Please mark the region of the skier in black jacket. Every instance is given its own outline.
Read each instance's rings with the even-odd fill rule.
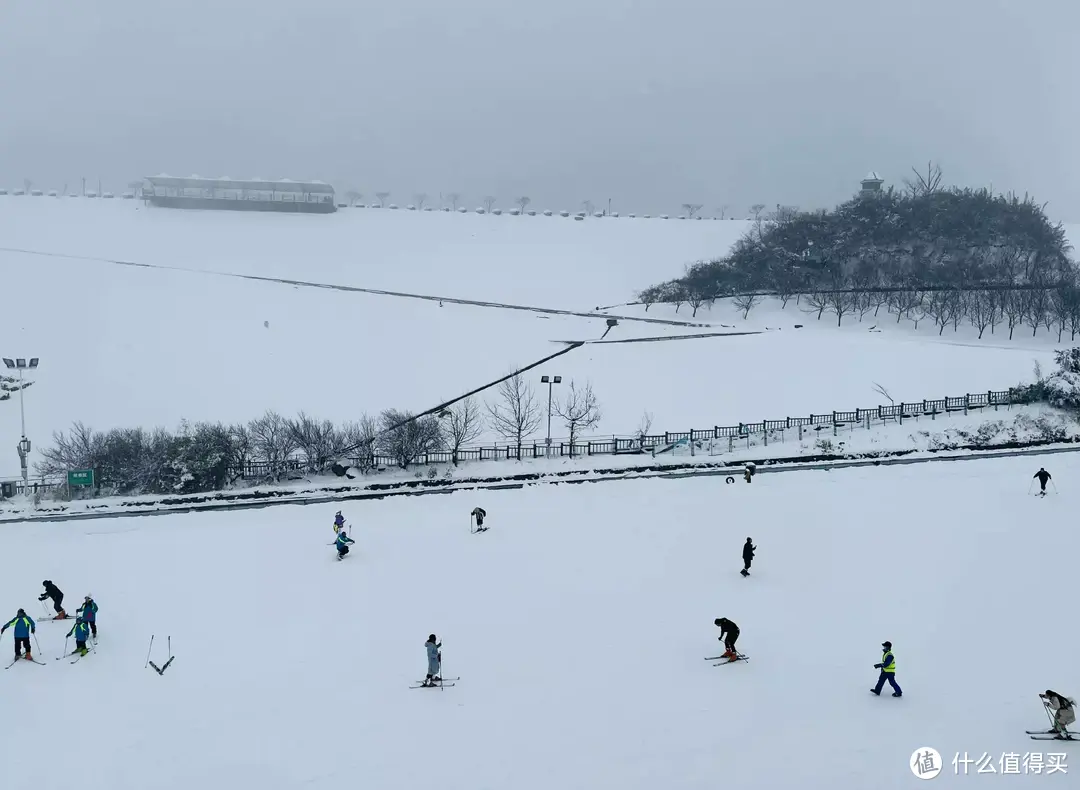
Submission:
[[[37,600],[44,601],[48,598],[52,599],[55,610],[57,614],[53,619],[59,620],[67,617],[62,605],[64,595],[60,589],[50,580],[44,580],[42,583],[45,591]]]
[[[720,657],[733,661],[737,659],[738,655],[735,649],[735,644],[740,634],[738,626],[733,622],[726,618],[718,618],[713,621],[716,626],[721,628],[721,636],[719,639],[724,642],[725,648],[725,653]]]
[[[1043,468],[1040,469],[1033,477],[1033,479],[1038,479],[1040,484],[1040,492],[1045,494],[1047,482],[1052,479],[1050,474]]]
[[[756,548],[752,543],[752,539],[748,537],[742,551],[742,556],[744,563],[744,569],[740,572],[744,577],[748,576],[749,572]]]

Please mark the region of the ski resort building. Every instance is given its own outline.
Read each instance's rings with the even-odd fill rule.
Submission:
[[[171,208],[293,212],[300,213],[331,213],[336,211],[334,187],[319,181],[303,182],[284,179],[277,181],[266,181],[261,179],[235,180],[229,178],[175,177],[162,174],[144,179],[143,196],[148,205]]]

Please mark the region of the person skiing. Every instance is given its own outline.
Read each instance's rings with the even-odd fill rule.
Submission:
[[[480,507],[476,507],[471,512],[471,516],[475,519],[476,525],[476,531],[483,531],[486,529],[483,524],[487,514],[485,510]]]
[[[337,511],[334,522],[334,530],[336,534],[345,527],[345,521],[341,511]]]
[[[86,643],[90,633],[90,628],[83,615],[76,617],[76,622],[65,637],[74,637],[76,641],[76,649],[69,655],[75,655],[77,652],[80,656],[84,656],[89,652]]]
[[[440,671],[441,673],[441,642],[437,642],[436,634],[430,634],[425,644],[428,665],[426,677],[423,684],[425,686],[432,686],[441,682]]]
[[[749,572],[756,548],[752,543],[751,537],[747,537],[746,542],[743,547],[742,556],[744,563],[744,569],[740,572],[744,577],[748,576]]]
[[[735,644],[740,634],[739,627],[733,622],[726,618],[718,618],[713,621],[716,626],[721,628],[721,636],[718,641],[724,641],[725,651],[721,657],[733,661],[737,659],[738,655],[735,649]]]
[[[77,610],[77,615],[81,615],[90,627],[93,637],[96,641],[97,636],[96,617],[98,611],[98,607],[91,594],[84,597],[84,603]]]
[[[32,656],[30,636],[36,633],[36,622],[26,614],[25,610],[20,608],[14,618],[0,628],[0,635],[14,625],[15,655],[16,660],[22,657],[21,648],[25,648],[25,659],[33,660]]]
[[[44,601],[48,598],[52,599],[54,608],[57,614],[53,619],[60,620],[67,618],[66,612],[64,610],[62,604],[64,596],[63,592],[50,580],[45,580],[42,582],[45,592],[37,600]]]
[[[1051,711],[1055,730],[1060,736],[1068,736],[1068,725],[1076,722],[1075,709],[1075,699],[1067,698],[1049,689],[1039,695],[1047,709]]]
[[[1040,484],[1040,493],[1045,495],[1047,482],[1052,479],[1050,474],[1043,468],[1041,468],[1033,477],[1033,479],[1038,479]]]
[[[756,472],[756,467],[752,464],[748,464],[745,468],[744,472],[744,476],[745,482],[750,483],[752,482],[752,478]]]
[[[894,656],[892,652],[892,643],[888,641],[882,643],[883,655],[881,663],[875,664],[873,668],[878,668],[880,672],[879,678],[875,688],[871,689],[872,693],[879,696],[885,683],[888,682],[894,690],[893,697],[902,697],[902,690],[895,680],[895,673],[896,669]]]
[[[341,528],[336,539],[335,543],[338,553],[338,559],[341,560],[349,553],[349,544],[353,544],[356,542],[349,538],[344,528]]]

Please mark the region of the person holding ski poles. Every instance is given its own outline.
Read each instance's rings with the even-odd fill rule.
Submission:
[[[343,527],[338,533],[335,543],[338,553],[338,559],[341,560],[349,553],[349,544],[355,543],[346,533]]]
[[[77,609],[77,615],[81,615],[89,626],[93,637],[96,641],[97,636],[96,617],[98,610],[98,606],[90,594],[84,597],[84,604]]]
[[[423,684],[425,686],[432,686],[441,682],[440,671],[441,673],[441,642],[437,642],[436,634],[430,634],[425,645],[428,665],[426,677]]]
[[[15,654],[15,660],[22,658],[21,648],[25,648],[25,659],[33,660],[32,656],[30,636],[36,633],[36,623],[31,619],[21,607],[14,618],[0,628],[0,636],[10,627],[14,626]]]
[[[1041,468],[1033,477],[1033,479],[1038,479],[1040,484],[1040,493],[1045,495],[1047,482],[1052,479],[1051,475],[1043,468]]]
[[[78,654],[83,657],[89,652],[86,643],[90,634],[90,628],[83,615],[77,617],[75,624],[65,637],[68,638],[74,636],[76,643],[76,649],[70,655]]]
[[[37,600],[44,602],[47,598],[53,601],[54,608],[57,614],[53,619],[60,620],[68,617],[62,606],[64,595],[54,583],[50,580],[45,580],[42,582],[45,592]]]
[[[721,657],[732,661],[738,660],[738,655],[735,649],[735,644],[740,634],[739,627],[732,621],[726,618],[718,618],[713,621],[716,626],[721,628],[721,636],[718,641],[724,641],[725,651]]]
[[[337,511],[334,522],[334,529],[335,533],[339,533],[345,526],[345,520],[343,516],[341,511]]]
[[[1051,712],[1054,730],[1061,736],[1069,735],[1067,731],[1068,726],[1076,721],[1075,710],[1075,701],[1049,689],[1039,695],[1047,709]]]

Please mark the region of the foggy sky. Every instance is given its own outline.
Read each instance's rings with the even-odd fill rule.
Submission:
[[[369,195],[386,189],[403,206],[416,193],[460,192],[471,207],[489,193],[508,206],[517,195],[531,195],[534,208],[577,209],[584,199],[625,212],[677,213],[685,201],[744,215],[750,203],[827,207],[850,196],[871,168],[897,185],[927,159],[942,163],[946,182],[1033,193],[1057,220],[1080,220],[1080,67],[1072,50],[1080,25],[1077,0],[711,0],[257,0],[222,0],[69,2],[10,0],[0,5],[0,186],[21,186],[24,177],[45,189],[77,188],[81,177],[117,192],[131,179],[153,174],[319,179]]]

